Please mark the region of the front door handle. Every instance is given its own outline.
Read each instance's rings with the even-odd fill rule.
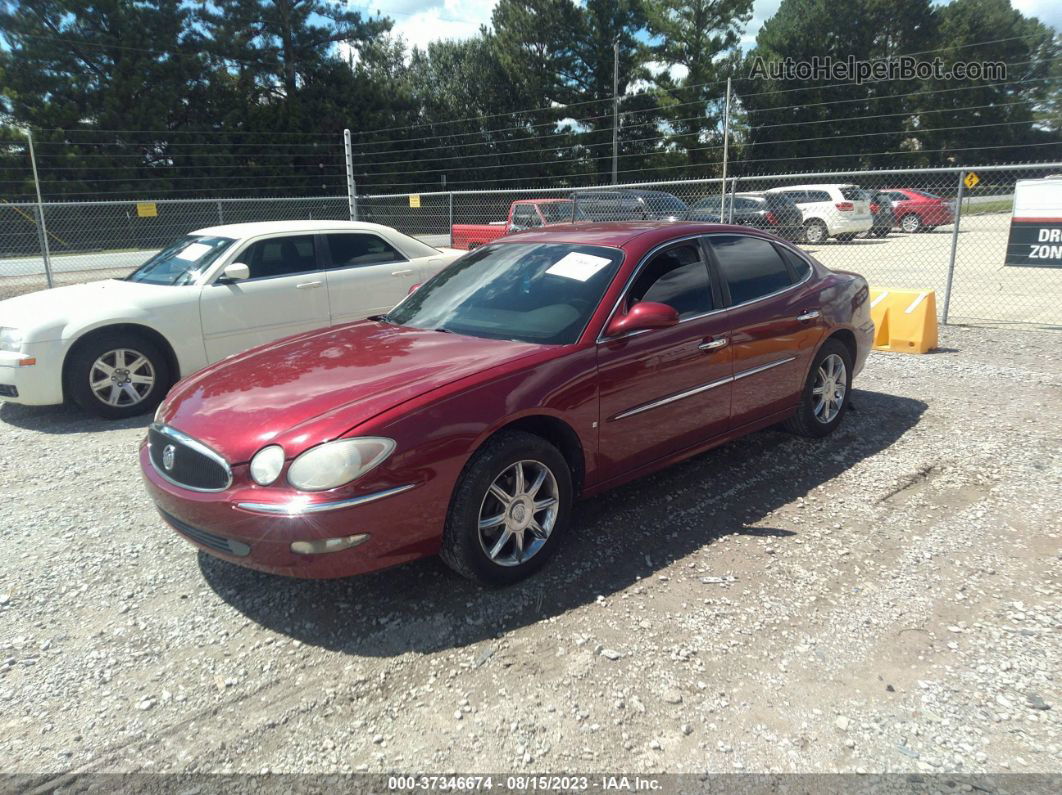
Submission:
[[[703,351],[720,349],[728,344],[728,339],[722,336],[721,338],[708,340],[700,344],[698,348]]]
[[[402,269],[400,270],[392,271],[391,274],[393,276],[403,276],[415,273],[414,269]]]
[[[797,316],[796,319],[801,322],[805,322],[819,318],[821,316],[821,312],[818,310],[811,310]]]
[[[322,282],[320,281],[312,281],[310,282],[298,283],[296,286],[297,289],[311,289],[316,288],[321,286]]]

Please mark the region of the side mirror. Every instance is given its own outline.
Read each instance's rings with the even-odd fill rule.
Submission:
[[[221,275],[222,279],[226,282],[234,282],[250,278],[250,270],[247,264],[235,262],[226,266]]]
[[[635,331],[670,327],[679,324],[679,314],[674,308],[665,304],[654,302],[638,302],[626,314],[614,316],[607,329],[606,335],[611,337]]]

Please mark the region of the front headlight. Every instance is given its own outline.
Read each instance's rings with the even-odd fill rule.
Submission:
[[[335,488],[351,481],[365,474],[385,460],[395,450],[395,441],[378,436],[337,440],[314,447],[297,457],[289,468],[287,478],[292,487],[304,491],[320,491]]]
[[[278,445],[271,445],[260,450],[250,461],[250,473],[252,478],[258,485],[267,486],[275,482],[284,465],[285,455],[282,447]]]
[[[0,351],[19,352],[22,344],[22,334],[19,328],[8,327],[0,327]]]

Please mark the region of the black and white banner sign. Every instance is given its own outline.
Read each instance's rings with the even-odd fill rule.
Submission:
[[[1016,183],[1014,205],[1005,260],[1005,265],[1012,266],[1062,268],[1062,178],[1049,178],[1037,180],[1021,180]]]

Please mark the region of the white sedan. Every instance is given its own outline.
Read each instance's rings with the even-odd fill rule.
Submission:
[[[90,412],[109,418],[128,417],[154,408],[176,380],[230,354],[295,333],[343,323],[386,312],[413,288],[465,252],[436,249],[386,226],[367,223],[331,221],[291,221],[225,225],[196,230],[158,252],[128,277],[46,290],[0,301],[0,400],[33,405],[58,404],[69,398]]]

